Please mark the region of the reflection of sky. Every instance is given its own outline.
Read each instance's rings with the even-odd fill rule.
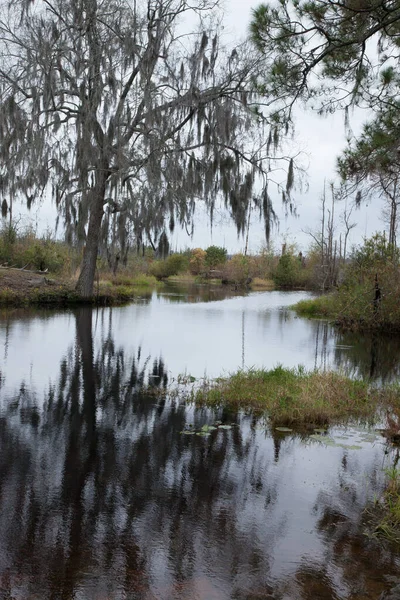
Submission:
[[[181,430],[191,422],[198,430],[204,422],[212,423],[219,417],[204,409],[187,408],[173,401],[160,411],[149,401],[127,413],[122,427],[113,402],[106,404],[98,425],[99,445],[96,466],[105,478],[104,505],[97,518],[90,558],[84,557],[74,598],[89,600],[100,597],[100,588],[109,589],[107,598],[121,598],[114,592],[126,567],[117,561],[124,560],[125,527],[130,504],[140,506],[128,531],[146,559],[155,598],[178,600],[171,589],[177,579],[188,578],[187,586],[206,585],[208,591],[196,597],[203,600],[252,597],[265,583],[278,588],[283,584],[294,585],[300,566],[328,569],[328,575],[344,593],[339,597],[349,597],[347,586],[357,587],[368,574],[366,553],[356,554],[351,582],[348,577],[347,547],[355,537],[335,545],[336,528],[318,526],[322,519],[337,513],[348,530],[356,523],[367,501],[380,492],[384,475],[382,469],[390,464],[391,456],[384,457],[382,438],[366,441],[360,431],[338,428],[328,433],[340,443],[362,446],[360,450],[329,446],[287,434],[279,434],[280,449],[267,430],[249,416],[239,415],[240,427],[213,432],[209,438],[179,435]],[[151,353],[152,360],[162,354],[168,369],[176,375],[186,364],[202,373],[207,363],[217,371],[240,366],[242,315],[245,311],[245,350],[259,361],[257,365],[277,362],[280,356],[303,363],[314,360],[314,337],[316,322],[299,319],[280,309],[305,296],[301,293],[266,292],[215,302],[192,304],[178,303],[154,294],[152,302],[92,312],[96,348],[108,334],[109,324],[115,348],[124,348],[125,366],[120,374],[124,382],[129,372],[129,358],[142,342],[142,358]],[[52,410],[37,430],[19,420],[18,414],[6,416],[22,456],[12,455],[15,470],[19,459],[23,469],[26,447],[31,451],[30,475],[37,499],[41,501],[45,549],[56,544],[57,533],[67,528],[62,501],[65,470],[76,468],[67,462],[70,420],[68,410],[62,426],[52,420]],[[59,362],[74,343],[76,323],[72,313],[51,314],[47,317],[9,321],[8,355],[1,354],[6,377],[6,386],[19,386],[21,376],[27,378],[32,369],[32,382],[39,390],[50,380],[59,384]],[[82,491],[86,514],[90,518],[97,489],[93,467]],[[13,506],[18,479],[11,470],[9,491],[2,496]],[[0,547],[0,569],[10,561],[10,547]],[[112,527],[107,527],[106,498],[112,495]],[[115,434],[108,468],[101,469],[109,442]],[[109,545],[119,548],[111,567],[107,557]],[[1,510],[0,531],[5,532],[8,511]],[[4,351],[5,321],[0,321],[0,342]],[[86,456],[85,435],[78,442],[83,445],[82,456]],[[40,562],[41,574],[46,573],[46,560]],[[376,564],[371,577],[381,577]],[[178,598],[197,598],[188,592]],[[287,599],[301,596],[289,592]]]
[[[282,294],[278,292],[267,292],[216,302],[174,305],[162,297],[154,297],[150,305],[130,305],[113,313],[113,332],[116,344],[133,349],[141,346],[143,355],[162,356],[168,369],[175,376],[185,371],[197,377],[206,374],[212,377],[235,370],[242,366],[242,345],[244,333],[244,349],[245,367],[273,367],[277,365],[297,366],[300,362],[311,368],[313,358],[312,349],[308,358],[303,351],[308,335],[309,323],[295,317],[290,312],[286,322],[281,322],[279,306],[289,305],[304,297],[305,293]]]
[[[71,313],[54,314],[50,313],[46,316],[35,316],[31,318],[26,317],[22,320],[11,318],[8,325],[5,319],[0,318],[0,370],[6,378],[8,384],[12,386],[19,386],[23,380],[27,384],[41,387],[56,379],[59,373],[60,362],[74,341],[75,337],[75,316]]]
[[[155,359],[162,358],[171,378],[186,373],[198,377],[207,376],[214,377],[234,371],[241,367],[272,368],[280,364],[286,367],[304,366],[308,369],[330,367],[337,368],[349,358],[349,350],[345,348],[335,353],[336,342],[340,345],[340,340],[329,325],[296,317],[287,307],[308,295],[304,292],[258,292],[214,302],[175,303],[172,297],[154,294],[150,302],[134,304],[119,308],[105,308],[93,313],[93,333],[97,344],[108,335],[110,325],[116,347],[123,347],[128,356],[136,354],[140,346],[142,359],[150,357],[150,365]],[[47,313],[44,318],[37,316],[22,319],[0,320],[0,341],[1,355],[0,370],[6,378],[7,387],[17,389],[22,381],[41,389],[57,378],[61,359],[73,348],[76,331],[76,322],[73,313]]]
[[[122,347],[128,356],[135,356],[140,346],[142,363],[149,357],[151,367],[155,359],[162,358],[170,378],[186,373],[198,377],[204,376],[215,377],[235,371],[239,368],[273,368],[279,364],[285,367],[328,368],[344,368],[350,375],[368,377],[370,373],[372,343],[368,336],[358,336],[354,334],[341,334],[327,322],[299,318],[287,307],[310,294],[303,292],[255,292],[248,295],[210,302],[185,302],[182,294],[177,302],[177,294],[154,294],[149,302],[141,302],[118,308],[106,308],[92,312],[93,332],[96,348],[110,332],[117,348]],[[36,314],[31,317],[0,319],[0,370],[10,390],[17,390],[22,382],[40,391],[57,378],[62,358],[75,347],[76,321],[73,312],[58,313],[44,312],[40,317]],[[398,375],[400,345],[395,339],[381,338],[376,350],[376,375],[389,381]]]
[[[239,458],[232,447],[227,449],[223,466],[220,473],[220,493],[208,510],[201,511],[190,531],[195,551],[192,557],[198,577],[205,576],[220,593],[217,597],[224,600],[232,597],[232,588],[257,589],[257,582],[277,584],[291,581],[302,563],[320,570],[327,567],[330,578],[346,588],[353,583],[346,576],[346,559],[327,550],[328,543],[324,531],[318,531],[318,524],[327,510],[339,515],[347,530],[356,524],[366,503],[378,493],[383,483],[382,442],[363,442],[361,431],[337,428],[330,433],[340,442],[343,433],[349,436],[348,445],[356,443],[362,446],[362,450],[351,450],[339,447],[329,447],[314,441],[303,442],[289,434],[282,438],[279,460],[274,461],[274,447],[272,437],[260,429],[254,432],[245,417],[241,422],[240,431],[242,446],[248,450]],[[174,574],[174,564],[169,565],[163,549],[167,541],[163,533],[168,530],[168,521],[162,533],[154,526],[157,498],[154,498],[134,527],[140,539],[147,540],[151,531],[151,543],[147,553],[154,589],[162,589],[166,580],[166,571],[172,581]],[[188,472],[184,467],[198,441],[190,437],[187,450],[181,454],[178,472]],[[218,521],[223,514],[229,519],[232,538],[223,534],[218,540]],[[180,482],[180,476],[173,478],[167,468],[165,483],[170,492]],[[354,577],[361,575],[359,564]]]

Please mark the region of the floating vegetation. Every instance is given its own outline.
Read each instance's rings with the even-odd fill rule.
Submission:
[[[286,432],[288,433],[293,432],[293,429],[286,427],[275,427],[275,430],[281,432]]]
[[[352,445],[348,444],[344,444],[336,441],[334,438],[327,436],[319,434],[311,434],[308,439],[314,440],[327,446],[334,447],[338,447],[343,448],[349,450],[359,450],[363,447],[355,444]],[[350,438],[345,438],[348,439]]]
[[[185,435],[195,435],[203,437],[209,437],[213,431],[222,430],[227,430],[232,429],[233,425],[229,424],[223,424],[220,422],[216,422],[215,425],[211,425],[207,424],[203,425],[199,430],[193,429],[193,425],[189,423],[188,427],[191,429],[186,429],[180,432],[180,434]]]

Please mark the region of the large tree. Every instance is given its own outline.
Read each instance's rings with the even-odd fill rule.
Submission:
[[[388,201],[389,207],[389,243],[392,247],[396,247],[396,233],[398,221],[398,209],[400,202],[400,122],[399,115],[400,107],[398,103],[393,103],[393,105],[385,107],[375,115],[374,119],[364,125],[361,135],[357,138],[350,140],[347,147],[338,159],[338,170],[344,180],[352,182],[358,188],[358,192],[370,195],[378,193]]]
[[[216,200],[221,193],[240,231],[244,229],[248,205],[255,200],[265,217],[267,232],[273,212],[266,188],[273,144],[263,128],[264,120],[254,104],[251,88],[253,72],[259,59],[245,46],[227,51],[221,47],[218,31],[220,12],[217,0],[147,0],[15,0],[0,7],[0,181],[3,192],[11,195],[26,194],[29,206],[36,197],[51,192],[64,219],[68,239],[84,241],[83,261],[77,289],[84,296],[91,296],[101,234],[107,236],[110,216],[118,213],[118,227],[123,233],[126,222],[130,221],[137,239],[163,233],[167,220],[171,229],[176,222],[191,228],[196,200],[202,198],[212,216]],[[262,176],[259,198],[252,191],[258,175]]]
[[[392,100],[398,94],[399,71],[400,0],[281,0],[273,4],[262,4],[254,11],[251,26],[252,38],[267,64],[259,79],[260,89],[269,97],[281,98],[283,107],[290,109],[298,98],[307,102],[320,111],[325,112],[355,104],[374,108]]]

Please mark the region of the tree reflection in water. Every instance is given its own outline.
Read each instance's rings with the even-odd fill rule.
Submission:
[[[327,321],[315,320],[313,324],[312,333],[314,340],[314,368],[325,370],[335,368],[343,371],[352,377],[356,377],[375,380],[383,384],[398,380],[400,373],[400,336],[384,333],[370,332],[342,331]]]
[[[341,585],[351,576],[356,586],[365,571],[364,558],[357,548],[360,538],[351,525],[343,539],[329,525],[332,511],[354,523],[364,501],[358,492],[342,497],[340,488],[341,474],[335,480],[339,486],[318,497],[316,515],[302,515],[308,524],[318,522],[319,534],[324,537],[323,552],[299,563],[290,582],[276,575],[276,564],[283,558],[273,554],[280,540],[289,536],[288,524],[297,502],[289,482],[281,481],[282,463],[291,464],[301,442],[275,433],[269,438],[260,433],[257,420],[253,417],[184,406],[166,393],[167,370],[161,358],[154,361],[141,355],[140,348],[133,357],[114,344],[111,322],[101,324],[100,341],[94,341],[92,310],[81,309],[76,312],[76,343],[61,362],[56,380],[43,399],[24,385],[4,407],[0,421],[0,598],[55,600],[154,600],[289,598],[292,589],[303,598],[336,598]],[[206,438],[180,435],[190,422],[198,431],[204,423],[214,420],[241,424]],[[390,571],[395,559],[387,555],[378,566]],[[325,597],[317,594],[316,582],[323,580]],[[367,476],[374,482],[376,465],[373,461]],[[321,580],[321,564],[326,564],[326,573]],[[301,539],[293,542],[304,553]],[[331,499],[338,498],[339,510]]]

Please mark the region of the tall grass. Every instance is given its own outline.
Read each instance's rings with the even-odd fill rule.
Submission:
[[[230,377],[207,383],[200,389],[195,392],[193,398],[197,403],[212,406],[221,405],[266,412],[272,421],[283,425],[322,424],[333,422],[346,422],[353,419],[365,418],[373,416],[382,402],[398,404],[400,399],[400,389],[391,387],[384,390],[372,390],[366,382],[358,380],[352,380],[338,373],[332,372],[307,372],[302,369],[288,369],[278,367],[272,370],[259,370],[239,371]]]
[[[375,534],[397,544],[400,544],[400,470],[394,466],[385,470],[386,476],[386,484],[385,489],[382,495],[375,503],[375,507],[367,509],[367,515],[372,523]]]
[[[323,295],[315,298],[300,301],[291,307],[299,316],[310,317],[310,318],[317,317],[322,317],[335,318],[338,313],[338,309],[335,296],[332,293],[327,295]]]

